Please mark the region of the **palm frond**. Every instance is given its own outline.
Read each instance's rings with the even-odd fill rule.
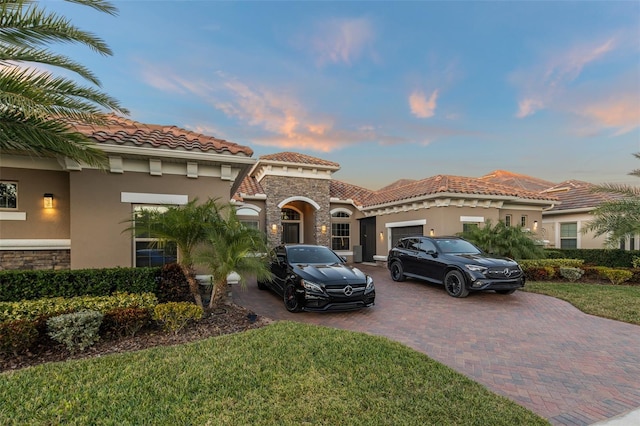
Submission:
[[[36,156],[45,157],[58,156],[71,158],[104,169],[107,165],[107,158],[104,152],[97,147],[95,143],[82,134],[71,130],[65,122],[57,120],[44,119],[40,117],[26,117],[15,112],[0,112],[0,152],[17,152],[30,153]]]
[[[113,53],[107,44],[94,34],[82,30],[71,24],[70,20],[55,13],[49,13],[31,2],[21,1],[2,1],[0,5],[0,41],[23,47],[33,47],[53,42],[74,43],[82,44],[102,55],[109,56]],[[93,7],[99,10],[106,5],[105,12],[116,11],[114,7],[107,2],[95,1],[75,1],[75,3],[82,4]]]

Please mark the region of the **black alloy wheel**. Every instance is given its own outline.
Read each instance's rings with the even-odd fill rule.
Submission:
[[[405,275],[404,275],[402,266],[399,261],[398,263],[397,261],[392,263],[390,272],[392,280],[394,281],[401,282],[405,280]]]
[[[469,293],[464,276],[460,271],[456,270],[450,270],[446,275],[444,281],[444,285],[447,292],[450,296],[458,298],[462,298],[466,297]]]
[[[295,285],[292,283],[288,283],[285,288],[283,298],[286,309],[290,312],[299,312],[301,309],[300,303],[297,297]]]

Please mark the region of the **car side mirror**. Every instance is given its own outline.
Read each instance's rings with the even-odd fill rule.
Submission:
[[[437,251],[433,250],[428,250],[427,253],[428,254],[432,256],[433,258],[437,258],[438,256],[438,255]]]
[[[340,259],[344,262],[346,263],[347,262],[347,258],[344,256],[340,256]]]

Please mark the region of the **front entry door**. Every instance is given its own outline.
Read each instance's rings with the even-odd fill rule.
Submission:
[[[373,262],[374,260],[373,256],[376,254],[376,238],[375,234],[376,226],[376,217],[360,219],[360,243],[362,247],[362,260],[365,262]]]
[[[286,244],[287,243],[299,243],[300,229],[300,223],[283,223],[282,234],[282,242]]]

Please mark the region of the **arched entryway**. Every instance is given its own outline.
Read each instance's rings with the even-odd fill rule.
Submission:
[[[326,244],[327,235],[329,228],[329,221],[322,221],[318,214],[320,207],[318,203],[311,199],[303,196],[294,196],[284,200],[276,205],[279,209],[279,242],[284,243]]]
[[[304,215],[298,209],[292,206],[288,206],[281,209],[281,220],[282,230],[281,241],[286,244],[291,243],[300,243],[304,241],[304,221],[303,223]]]

